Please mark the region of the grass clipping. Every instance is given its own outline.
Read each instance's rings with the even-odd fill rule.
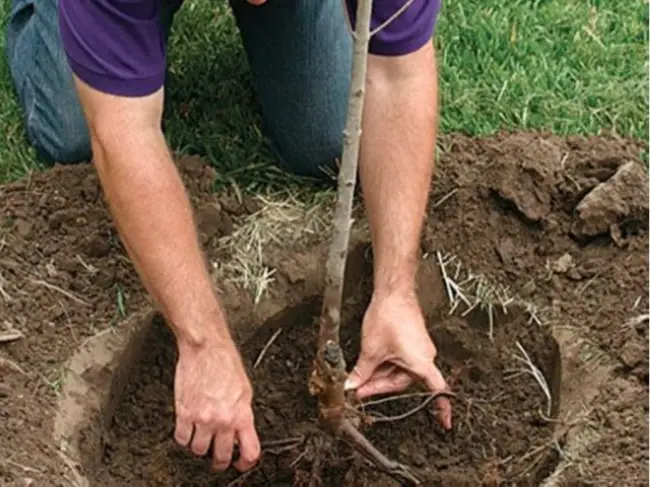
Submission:
[[[256,305],[260,302],[274,278],[275,270],[265,264],[264,251],[270,246],[281,248],[292,247],[301,243],[306,244],[327,234],[330,228],[332,192],[319,193],[310,201],[293,192],[283,192],[262,196],[256,196],[260,203],[260,210],[246,217],[230,236],[221,239],[218,244],[218,249],[233,257],[225,261],[212,263],[214,284],[228,282],[250,292]]]

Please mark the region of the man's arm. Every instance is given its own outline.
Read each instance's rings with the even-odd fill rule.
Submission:
[[[198,243],[191,207],[183,185],[166,145],[160,126],[163,95],[162,89],[149,96],[129,98],[102,93],[76,78],[76,85],[90,130],[94,163],[115,224],[141,279],[162,309],[177,338],[179,353],[175,384],[176,414],[176,440],[199,455],[205,455],[215,439],[213,467],[221,471],[230,464],[235,438],[239,440],[242,456],[237,463],[238,468],[246,470],[255,463],[259,455],[259,441],[256,435],[251,408],[252,390],[237,351],[230,337],[225,316],[214,292]]]
[[[252,408],[252,388],[235,345],[230,336],[225,315],[217,299],[199,245],[189,199],[169,152],[161,128],[165,64],[157,0],[95,0],[89,1],[59,0],[59,19],[63,42],[90,133],[94,164],[116,227],[143,283],[159,305],[176,336],[179,353],[175,377],[176,441],[202,457],[213,446],[212,467],[223,471],[231,462],[235,441],[239,443],[240,457],[234,465],[241,470],[250,469],[259,458],[260,447],[254,424]]]
[[[96,168],[117,229],[143,282],[156,301],[173,328],[181,346],[198,347],[213,339],[230,340],[225,318],[212,287],[197,239],[192,210],[182,182],[168,150],[160,125],[163,95],[162,89],[149,96],[133,98],[122,97],[99,92],[77,78],[76,84],[90,130],[94,164]]]
[[[370,47],[368,63],[360,159],[360,178],[372,236],[374,264],[374,285],[373,296],[363,321],[361,353],[345,387],[355,389],[359,398],[403,390],[415,380],[424,382],[432,393],[444,392],[448,385],[435,363],[437,351],[428,333],[416,295],[415,280],[418,265],[420,240],[433,170],[437,127],[437,77],[435,53],[430,37],[439,6],[437,0],[415,0],[405,14],[380,35]],[[394,0],[377,0],[375,25],[389,17],[404,3]],[[451,428],[451,406],[447,399],[438,399],[441,425]]]
[[[360,177],[372,234],[375,269],[375,293],[389,293],[401,289],[410,291],[414,289],[422,228],[434,163],[437,116],[437,78],[434,46],[430,42],[417,51],[401,57],[368,56],[367,88],[363,122],[363,135],[360,159]]]
[[[159,6],[157,0],[132,0],[128,2],[109,0],[78,1],[74,0],[59,0],[59,22],[63,44],[90,132],[94,163],[119,233],[145,286],[160,306],[182,345],[198,346],[210,337],[220,337],[225,341],[229,338],[225,318],[219,306],[202,259],[189,203],[182,183],[168,151],[161,128],[165,55],[162,44],[162,31],[158,20]]]

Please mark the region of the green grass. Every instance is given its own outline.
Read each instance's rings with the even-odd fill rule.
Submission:
[[[605,130],[644,140],[648,138],[648,84],[647,71],[648,3],[640,0],[629,0],[624,2],[539,0],[470,0],[455,2],[447,0],[443,7],[435,41],[439,53],[442,131],[487,135],[503,129],[545,129],[561,134],[593,134]],[[172,147],[178,151],[200,154],[217,167],[225,180],[231,178],[250,188],[285,180],[287,176],[278,170],[268,169],[273,158],[266,146],[254,104],[247,64],[234,21],[223,1],[194,0],[183,7],[177,16],[170,45],[170,64],[173,75],[166,111],[166,130]],[[33,152],[26,143],[20,114],[4,57],[0,63],[0,180],[16,179],[35,166]],[[0,11],[5,21],[11,0],[0,0]],[[4,39],[0,36],[0,47],[4,50]]]

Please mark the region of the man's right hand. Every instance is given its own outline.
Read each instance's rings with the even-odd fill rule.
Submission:
[[[251,469],[258,461],[260,454],[260,444],[255,427],[252,409],[252,388],[235,345],[231,340],[218,342],[208,343],[198,346],[179,344],[179,359],[176,367],[175,382],[176,427],[175,439],[180,445],[189,448],[195,455],[202,456],[213,446],[212,467],[215,471],[222,471],[228,468],[231,462],[235,441],[239,445],[240,455],[234,466],[241,472]]]
[[[173,161],[161,128],[164,94],[163,88],[147,96],[118,96],[99,91],[75,76],[75,82],[90,131],[94,164],[115,225],[142,282],[157,303],[178,340],[179,358],[175,377],[176,441],[202,457],[213,447],[213,469],[223,471],[231,464],[234,442],[239,443],[240,457],[234,466],[240,470],[249,470],[260,456],[260,444],[255,430],[252,409],[252,389],[236,347],[229,335],[197,237],[192,207],[182,180]]]

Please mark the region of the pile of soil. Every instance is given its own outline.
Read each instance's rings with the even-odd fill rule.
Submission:
[[[599,434],[584,447],[582,469],[568,468],[562,485],[606,483],[615,478],[623,485],[637,485],[647,474],[648,311],[648,185],[638,143],[613,137],[559,138],[545,134],[517,133],[482,139],[454,136],[444,137],[422,247],[432,257],[438,251],[457,255],[464,267],[504,285],[536,305],[543,327],[527,321],[530,315],[509,307],[508,314],[497,318],[494,341],[487,337],[485,316],[448,317],[435,259],[424,261],[420,297],[440,353],[440,365],[462,398],[455,406],[456,428],[446,435],[436,425],[430,410],[423,410],[403,421],[375,424],[363,430],[388,454],[413,466],[429,485],[538,485],[557,460],[551,448],[555,423],[542,420],[547,398],[527,373],[505,381],[506,370],[522,366],[511,357],[518,339],[555,390],[559,374],[550,331],[567,327],[615,363],[607,388],[596,391],[591,418]],[[82,341],[147,305],[148,300],[114,231],[91,166],[56,167],[0,188],[0,333],[19,333],[23,336],[0,346],[0,485],[69,485],[70,471],[51,440],[53,408],[63,375],[61,365]],[[266,261],[275,266],[275,280],[259,307],[245,290],[224,284],[222,296],[256,388],[256,417],[261,438],[273,440],[313,430],[315,403],[306,391],[306,374],[314,349],[313,316],[317,315],[325,247],[321,242],[310,249],[268,248]],[[103,468],[89,473],[97,485],[201,485],[235,479],[237,474],[209,475],[205,460],[193,458],[173,444],[172,382],[174,359],[173,339],[161,323],[155,327],[104,441]],[[229,259],[215,243],[259,207],[256,199],[211,193],[213,174],[195,157],[178,161],[194,205],[208,259]],[[314,457],[312,449],[297,448],[266,457],[260,468],[243,481],[245,485],[292,485],[301,472],[309,479]],[[353,457],[345,445],[337,445],[325,458],[321,473],[325,485],[335,485],[347,475],[347,485],[394,485]],[[362,259],[349,282],[359,284],[349,289],[344,344],[352,364],[358,347],[358,329],[370,285],[369,263]],[[251,366],[265,343],[279,326],[284,329],[257,368]],[[415,405],[406,399],[372,411],[394,415]],[[296,282],[296,266],[303,270],[306,257],[320,263]],[[280,314],[271,320],[259,320],[274,308]]]
[[[441,249],[458,256],[467,265],[529,298],[531,302],[558,312],[559,324],[577,329],[598,346],[608,351],[619,363],[619,372],[648,386],[648,321],[635,322],[634,318],[648,313],[648,174],[639,158],[640,144],[615,137],[571,137],[565,140],[552,135],[507,134],[486,141],[457,136],[448,141],[431,200],[453,193],[443,204],[430,210],[423,243],[424,252]]]
[[[646,146],[614,136],[571,137],[565,139],[545,134],[517,133],[479,140],[465,137],[447,138],[431,202],[450,196],[441,205],[430,210],[423,243],[423,251],[441,249],[459,256],[465,264],[525,296],[527,300],[538,305],[548,326],[558,335],[568,332],[566,341],[584,343],[579,360],[608,362],[611,373],[597,381],[595,371],[572,379],[573,367],[563,367],[563,382],[573,398],[563,392],[562,402],[576,402],[589,417],[579,422],[588,424],[589,431],[576,440],[580,448],[567,460],[568,470],[562,474],[562,485],[643,485],[647,484],[648,456],[648,173],[639,156]],[[596,396],[590,404],[583,398]]]

